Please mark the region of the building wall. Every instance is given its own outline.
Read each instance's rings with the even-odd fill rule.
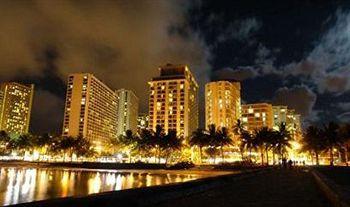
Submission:
[[[198,85],[187,66],[181,65],[172,65],[168,64],[168,65],[160,67],[160,76],[152,79],[149,83],[150,87],[149,106],[149,128],[155,130],[156,126],[159,125],[163,127],[165,131],[176,130],[179,135],[188,136],[198,127]]]
[[[0,130],[4,130],[10,133],[21,134],[28,133],[29,130],[31,113],[33,99],[34,89],[34,84],[28,85],[23,85],[18,83],[12,82],[8,82],[10,83],[5,83],[1,84],[0,90],[3,92],[0,95],[0,111],[1,109],[0,116]]]
[[[117,95],[107,86],[91,74],[85,73],[80,74],[71,74],[68,79],[66,101],[64,118],[63,129],[63,136],[76,136],[80,135],[89,140],[97,147],[103,146],[110,139],[117,138]]]
[[[225,127],[231,130],[241,116],[241,107],[240,86],[240,82],[219,81],[211,82],[205,85],[205,105],[206,109],[205,114],[206,128],[211,124],[214,124],[219,127]]]
[[[136,96],[131,90],[121,89],[116,91],[116,92],[118,99],[118,130],[117,134],[119,135],[123,135],[128,130],[132,130],[135,134],[137,131],[137,123],[139,104],[139,100]]]
[[[273,114],[272,105],[267,103],[255,103],[257,104],[252,104],[242,105],[242,122],[245,128],[249,131],[254,131],[255,129],[259,129],[263,127],[273,128]]]

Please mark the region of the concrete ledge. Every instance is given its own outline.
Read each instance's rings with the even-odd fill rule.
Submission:
[[[314,168],[311,172],[315,180],[315,181],[319,188],[325,196],[331,203],[333,206],[338,207],[350,207],[350,198],[347,198],[347,197],[338,185],[316,170]]]
[[[223,185],[236,180],[246,179],[265,172],[270,169],[264,169],[262,170],[256,170],[238,174],[231,174],[205,178],[183,183],[177,183],[160,186],[156,186],[141,188],[131,189],[94,194],[82,197],[74,197],[60,198],[13,205],[13,207],[21,206],[30,207],[38,206],[43,207],[53,207],[72,206],[76,207],[97,206],[101,207],[119,206],[117,207],[128,206],[138,207],[143,206],[154,206],[158,203],[165,201],[195,194]]]

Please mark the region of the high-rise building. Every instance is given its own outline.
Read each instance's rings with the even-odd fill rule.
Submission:
[[[79,73],[77,74],[71,74],[68,79],[66,99],[63,128],[63,136],[82,136],[90,141],[95,147],[98,152],[104,144],[113,138],[117,138],[117,96],[114,91],[91,74],[85,73]]]
[[[272,105],[267,103],[253,103],[255,104],[250,104],[242,105],[242,123],[246,130],[250,131],[254,131],[255,129],[259,129],[263,127],[273,128],[273,114]]]
[[[116,92],[118,99],[118,119],[117,132],[118,136],[121,135],[125,135],[126,130],[130,130],[135,133],[137,132],[137,120],[138,116],[139,100],[134,93],[130,90],[122,89],[120,89],[116,91]]]
[[[140,133],[142,129],[147,129],[149,125],[149,115],[145,113],[140,113],[137,120],[138,122],[137,129],[138,127],[138,132]]]
[[[0,130],[3,130],[9,133],[20,134],[28,133],[29,129],[31,113],[32,104],[34,91],[34,84],[26,85],[13,82],[9,82],[7,83],[2,83],[0,87]]]
[[[300,115],[296,113],[294,109],[288,109],[287,112],[286,127],[288,128],[292,135],[294,139],[298,139],[301,138],[301,117]]]
[[[225,127],[230,130],[235,124],[240,117],[241,111],[240,82],[224,81],[217,81],[211,82],[206,84],[205,89],[205,109],[206,107],[205,116],[205,122],[207,128],[210,124],[214,124],[219,127]]]
[[[286,106],[282,106],[278,105],[280,106],[274,106],[272,107],[273,111],[273,115],[274,121],[273,128],[277,130],[283,122],[285,125],[287,122],[287,115],[288,107]]]
[[[159,68],[160,74],[159,76],[152,79],[149,83],[150,87],[149,104],[149,128],[155,130],[156,126],[159,125],[163,127],[165,131],[176,130],[179,135],[188,136],[198,127],[198,85],[194,77],[186,65],[176,65],[168,64]]]

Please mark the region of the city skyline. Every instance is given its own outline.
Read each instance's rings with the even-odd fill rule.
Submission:
[[[296,113],[294,109],[287,106],[275,105],[268,103],[241,103],[241,87],[240,82],[229,80],[212,81],[205,84],[205,126],[199,124],[198,94],[198,85],[187,65],[168,64],[158,67],[159,76],[152,78],[149,82],[149,114],[138,111],[139,100],[132,90],[128,90],[123,88],[114,90],[90,73],[76,73],[68,75],[68,81],[63,119],[63,129],[59,132],[64,137],[75,137],[82,136],[90,141],[99,148],[112,139],[116,139],[121,135],[125,135],[126,131],[130,130],[134,133],[140,133],[142,128],[155,131],[158,124],[167,133],[172,130],[177,132],[179,136],[189,137],[196,129],[207,129],[214,124],[218,129],[225,128],[231,133],[237,125],[239,120],[244,128],[250,132],[265,127],[276,130],[283,124],[293,133],[301,134],[302,126],[302,116]],[[24,85],[14,82],[2,83],[2,90],[0,90],[0,117],[5,124],[7,113],[18,109],[27,113],[15,122],[25,123],[21,131],[15,132],[19,135],[29,133],[34,84]],[[7,129],[4,127],[1,129],[13,134],[12,128]],[[15,95],[15,98],[6,98],[6,94]],[[22,101],[29,102],[22,106]]]
[[[159,207],[186,206],[270,206],[350,206],[350,82],[350,0],[66,0],[0,0],[0,206],[128,206],[155,206]]]
[[[8,36],[1,36],[0,82],[11,81],[35,84],[32,132],[61,132],[62,117],[66,87],[66,78],[70,73],[83,72],[93,73],[112,88],[127,88],[134,91],[140,99],[140,111],[146,113],[148,109],[147,81],[156,75],[156,68],[169,62],[189,65],[199,84],[200,94],[204,94],[204,83],[228,77],[242,82],[242,103],[269,102],[276,105],[287,105],[305,118],[306,123],[333,121],[346,122],[349,118],[350,101],[349,96],[348,50],[350,43],[347,38],[346,31],[349,26],[349,2],[298,2],[290,1],[278,2],[268,1],[263,4],[258,1],[237,1],[232,8],[229,1],[224,1],[220,7],[215,1],[202,2],[146,1],[139,4],[131,1],[102,2],[97,8],[94,1],[83,4],[64,1],[54,6],[52,1],[42,2],[28,1],[25,5],[15,1],[4,1],[0,8],[2,12],[2,29]],[[204,124],[204,96],[200,95],[200,124]],[[146,17],[140,21],[135,19],[133,12]],[[61,11],[73,11],[68,15]],[[46,10],[46,8],[56,8],[57,10]],[[339,51],[335,57],[332,51]],[[133,11],[125,14],[121,11]],[[45,119],[50,116],[50,120]]]

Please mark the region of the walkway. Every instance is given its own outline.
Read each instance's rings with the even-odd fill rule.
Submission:
[[[205,192],[180,199],[172,200],[157,205],[157,207],[172,207],[179,206],[183,207],[190,206],[208,207],[249,206],[266,206],[270,207],[279,206],[296,206],[300,207],[303,206],[307,207],[311,206],[315,207],[320,206],[330,206],[317,188],[310,173],[308,173],[302,170],[274,170],[272,171],[249,179],[233,182],[219,188],[209,190]]]

